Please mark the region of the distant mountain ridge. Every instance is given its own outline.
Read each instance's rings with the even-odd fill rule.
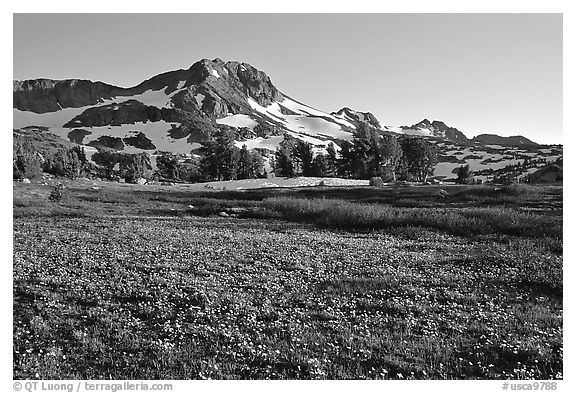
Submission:
[[[536,143],[523,136],[515,136],[505,137],[493,134],[481,134],[476,136],[471,139],[472,142],[476,142],[484,144],[493,144],[509,146],[536,146],[540,145]]]
[[[523,137],[501,137],[494,135],[483,135],[469,139],[458,129],[448,126],[442,121],[425,119],[413,125],[396,127],[384,125],[370,112],[362,112],[346,107],[331,113],[322,112],[284,94],[276,88],[267,74],[245,62],[202,59],[189,68],[166,72],[148,79],[133,87],[125,88],[104,83],[76,79],[62,80],[40,79],[13,82],[13,100],[14,128],[33,126],[44,127],[67,140],[95,147],[105,147],[129,151],[170,151],[178,153],[191,153],[219,129],[233,131],[238,144],[245,144],[252,149],[274,150],[285,134],[307,141],[321,150],[331,141],[338,145],[344,140],[351,140],[355,129],[361,124],[383,131],[427,137],[461,143],[493,143],[514,146],[536,144]]]

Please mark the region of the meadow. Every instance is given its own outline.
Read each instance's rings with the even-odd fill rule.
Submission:
[[[14,183],[13,229],[14,379],[559,379],[563,377],[562,187],[525,185],[340,187],[314,187],[242,190],[189,189],[184,185],[170,186],[134,185],[85,180],[65,182],[64,197],[57,203],[48,201],[55,180],[28,184]],[[441,187],[449,196],[438,196]]]

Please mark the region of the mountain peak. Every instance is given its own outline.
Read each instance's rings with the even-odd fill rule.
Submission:
[[[348,121],[357,127],[361,123],[366,123],[376,128],[380,129],[381,125],[377,119],[372,113],[368,112],[364,112],[353,110],[348,107],[344,107],[336,112],[332,112],[331,114],[339,117],[344,119]]]
[[[405,133],[414,135],[429,136],[448,139],[455,142],[464,142],[469,140],[462,132],[455,128],[447,126],[444,122],[436,120],[431,122],[427,119],[423,119],[422,121],[411,126],[402,126],[401,128]]]

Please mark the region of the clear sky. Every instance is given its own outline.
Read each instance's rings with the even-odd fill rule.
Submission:
[[[279,90],[307,104],[327,112],[335,111],[345,106],[358,110],[371,112],[385,125],[411,125],[425,118],[442,121],[461,130],[469,137],[482,133],[494,133],[505,136],[520,134],[540,143],[562,143],[562,14],[136,14],[14,14],[13,79],[51,78],[55,79],[84,78],[129,87],[162,72],[188,67],[203,58],[243,61],[265,71]]]

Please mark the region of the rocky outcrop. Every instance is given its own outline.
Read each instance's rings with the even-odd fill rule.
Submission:
[[[467,142],[468,139],[462,132],[455,128],[447,126],[444,122],[438,121],[433,121],[431,122],[427,119],[422,120],[422,121],[411,126],[402,126],[401,129],[405,131],[427,131],[431,134],[429,135],[439,138],[447,139],[456,142]]]
[[[178,115],[178,113],[168,108],[164,108],[160,109],[153,106],[147,106],[136,100],[130,100],[117,104],[112,104],[89,108],[63,126],[67,128],[80,127],[107,126],[112,126],[126,124],[134,124],[138,122],[145,122],[149,121],[156,122],[162,120],[170,122],[181,121],[183,117]]]
[[[242,63],[232,61],[224,63],[229,75],[235,76],[243,87],[243,92],[255,100],[260,106],[267,106],[276,101],[282,101],[283,97],[273,84],[267,74],[246,63]]]
[[[353,110],[347,107],[345,107],[336,112],[332,112],[332,115],[343,117],[357,127],[361,123],[365,123],[375,128],[380,129],[381,127],[380,123],[372,113],[368,112],[362,112]]]
[[[57,81],[48,79],[35,79],[37,80],[13,81],[13,107],[23,111],[31,111],[37,113],[53,112],[63,108],[76,108],[90,105],[94,105],[102,101],[102,99],[109,98],[122,93],[123,89],[110,85],[99,82],[94,82],[87,80],[80,80],[74,79]]]
[[[68,133],[68,137],[71,142],[78,144],[83,144],[83,142],[84,138],[92,133],[93,132],[82,129],[74,129]]]
[[[123,150],[125,146],[121,138],[108,136],[102,136],[88,143],[88,146],[91,146],[99,148],[105,148],[117,150]]]
[[[156,146],[152,142],[143,132],[138,132],[136,135],[128,137],[122,139],[125,145],[129,145],[139,149],[146,150],[155,150]]]

